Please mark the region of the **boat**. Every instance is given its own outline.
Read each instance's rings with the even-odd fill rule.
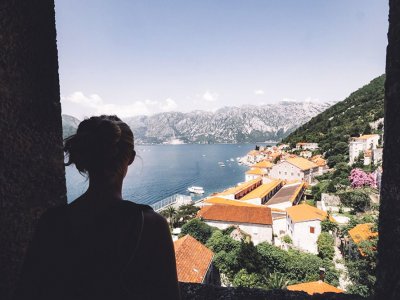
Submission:
[[[191,193],[199,194],[203,194],[204,192],[204,191],[203,187],[196,186],[192,186],[188,188],[188,191]]]

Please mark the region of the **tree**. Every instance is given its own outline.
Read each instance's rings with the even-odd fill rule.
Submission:
[[[222,252],[220,251],[230,252],[234,251],[239,250],[240,246],[240,242],[232,239],[229,235],[225,235],[219,230],[215,230],[211,236],[208,240],[206,246],[210,249],[215,253]]]
[[[282,237],[282,241],[287,244],[292,244],[292,240],[290,236],[289,235],[285,235]]]
[[[171,229],[172,229],[175,223],[176,219],[177,211],[173,206],[169,206],[169,207],[162,211],[161,212],[160,214],[164,216],[167,220],[169,224]]]
[[[321,231],[323,232],[327,232],[331,231],[333,232],[338,229],[338,224],[332,221],[331,221],[329,217],[328,216],[325,220],[321,221]]]
[[[178,224],[178,226],[186,223],[190,220],[196,217],[197,212],[201,209],[200,208],[193,205],[194,204],[188,204],[190,205],[186,205],[180,206],[176,214],[176,220]]]
[[[322,258],[323,259],[328,258],[326,259],[332,260],[334,256],[334,240],[332,236],[328,233],[326,232],[322,232],[319,236],[317,241],[318,249],[318,256]]]
[[[349,191],[338,194],[342,203],[346,206],[350,207],[356,212],[365,212],[370,206],[370,198],[368,194],[362,190],[352,190],[354,191]]]
[[[190,235],[202,243],[205,244],[212,234],[213,228],[205,223],[199,219],[193,219],[189,221],[189,222],[182,226],[181,231],[180,237],[184,236],[188,234]]]

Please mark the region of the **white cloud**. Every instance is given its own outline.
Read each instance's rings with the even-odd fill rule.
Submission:
[[[216,93],[214,93],[207,91],[203,94],[203,99],[209,102],[213,102],[217,100],[219,95]]]
[[[257,95],[264,95],[265,94],[264,90],[258,89],[259,90],[254,90],[254,94]]]
[[[171,111],[177,109],[178,105],[172,98],[168,98],[163,101],[156,101],[147,99],[143,101],[137,101],[127,104],[106,103],[99,95],[95,94],[87,96],[82,92],[78,91],[66,96],[62,96],[61,100],[63,107],[63,113],[64,111],[64,107],[68,107],[66,113],[68,113],[78,117],[84,117],[80,114],[85,113],[86,115],[113,114],[123,118],[138,115],[148,115],[161,112]]]

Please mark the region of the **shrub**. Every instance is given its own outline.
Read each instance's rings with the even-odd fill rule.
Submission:
[[[322,258],[323,259],[328,258],[326,259],[332,260],[334,256],[335,251],[334,250],[334,240],[332,236],[328,233],[326,232],[322,232],[319,236],[317,241],[318,249],[318,256]]]
[[[288,235],[286,235],[282,237],[282,241],[287,244],[292,244],[292,240],[290,236]]]
[[[205,245],[207,241],[211,236],[214,229],[214,228],[208,225],[202,221],[198,219],[192,219],[187,223],[182,226],[180,237],[184,236],[188,234],[190,235],[199,241]]]

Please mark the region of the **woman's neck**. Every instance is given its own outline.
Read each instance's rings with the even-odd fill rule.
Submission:
[[[106,201],[113,200],[122,200],[122,188],[123,178],[120,176],[97,176],[91,175],[89,181],[89,185],[88,189],[85,194],[85,198],[91,199],[95,199],[97,202],[102,200]]]

